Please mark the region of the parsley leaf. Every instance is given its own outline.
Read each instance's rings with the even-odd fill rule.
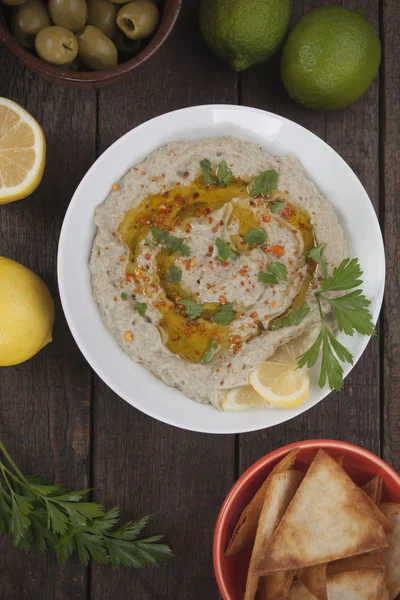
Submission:
[[[213,359],[219,348],[218,344],[217,343],[214,339],[212,339],[208,347],[201,360],[206,363],[210,362]]]
[[[162,230],[152,225],[151,230],[152,234],[157,243],[164,244],[169,251],[169,254],[179,253],[183,256],[190,256],[191,252],[189,246],[184,243],[184,239],[173,236],[166,230]]]
[[[226,187],[232,180],[233,179],[233,175],[227,164],[225,160],[223,160],[219,163],[216,174],[217,176],[217,182],[218,186],[222,187]]]
[[[267,170],[259,174],[253,182],[250,187],[250,191],[249,192],[253,197],[271,195],[277,188],[278,179],[279,175],[274,169],[270,170]]]
[[[267,238],[267,234],[265,230],[263,229],[251,228],[248,232],[243,238],[244,243],[259,245],[265,242]]]
[[[145,240],[145,241],[149,247],[150,249],[154,249],[155,248],[157,244],[152,240],[151,239],[146,237]]]
[[[332,276],[325,278],[321,281],[321,287],[323,292],[332,291],[343,291],[351,289],[362,284],[362,280],[359,278],[363,275],[357,258],[353,259],[345,258],[339,266],[334,268]]]
[[[140,316],[144,317],[147,308],[147,304],[146,303],[142,303],[138,301],[136,301],[136,308]]]
[[[293,310],[288,314],[275,320],[271,326],[271,330],[275,331],[285,327],[294,326],[298,326],[307,315],[310,311],[309,305],[305,302],[298,308]]]
[[[315,364],[322,348],[322,358],[319,384],[321,388],[328,382],[330,388],[340,392],[343,386],[343,368],[341,363],[348,363],[353,364],[353,356],[336,338],[327,326],[322,308],[322,301],[328,302],[334,309],[340,330],[351,336],[356,331],[364,335],[373,335],[375,331],[371,316],[367,308],[370,304],[369,300],[363,295],[361,289],[357,289],[337,298],[329,298],[323,292],[351,290],[361,284],[362,271],[357,259],[348,259],[343,260],[339,266],[334,269],[331,277],[325,277],[321,282],[322,291],[318,291],[314,293],[318,306],[321,322],[321,329],[317,339],[314,343],[304,354],[300,356],[297,363],[299,368],[306,366],[310,368]]]
[[[148,522],[149,516],[137,521],[130,521],[116,529],[119,511],[118,506],[106,513],[102,506],[94,502],[83,502],[82,498],[89,490],[70,490],[58,484],[49,486],[42,478],[23,475],[0,441],[0,531],[11,536],[15,545],[24,551],[28,551],[33,540],[41,552],[55,552],[59,564],[63,565],[73,551],[77,550],[79,558],[83,564],[87,564],[91,559],[100,563],[111,563],[114,568],[124,565],[139,568],[146,566],[155,566],[173,555],[168,545],[158,543],[162,537],[157,536],[141,539],[136,539]]]
[[[314,261],[320,265],[321,269],[322,276],[326,278],[328,273],[327,272],[327,265],[322,255],[322,251],[326,244],[324,243],[315,247],[308,251],[305,255],[306,259]]]
[[[233,321],[234,317],[234,311],[232,303],[227,303],[219,306],[214,316],[214,321],[222,325],[227,326]]]
[[[286,281],[288,275],[286,266],[282,262],[276,261],[267,266],[267,271],[260,271],[258,275],[258,279],[263,283],[268,284],[276,284],[279,280]]]
[[[204,159],[200,161],[200,165],[203,175],[204,179],[204,183],[206,187],[211,186],[209,185],[214,185],[214,182],[211,176],[211,163],[208,159]]]
[[[270,209],[272,213],[275,213],[281,210],[285,206],[285,202],[283,201],[276,201],[270,204]]]
[[[168,282],[172,283],[176,283],[180,281],[181,281],[182,275],[182,271],[175,265],[173,265],[169,270],[167,273],[166,278]]]
[[[127,294],[124,292],[122,292],[121,295],[121,299],[125,301],[128,300],[128,294]]]
[[[287,278],[288,274],[286,266],[282,263],[278,261],[276,261],[271,263],[268,267],[268,271],[275,275],[278,280],[287,281]]]
[[[216,246],[218,250],[218,258],[223,261],[227,261],[230,258],[235,259],[238,257],[238,253],[231,248],[229,242],[225,242],[225,241],[218,237],[215,242]]]
[[[205,308],[201,305],[197,304],[196,302],[191,299],[182,299],[177,303],[183,305],[185,308],[186,315],[189,320],[194,320],[200,317],[204,309]]]
[[[156,227],[157,226],[152,226],[151,228],[151,232],[156,244],[165,242],[165,240],[169,237],[169,233],[167,230],[163,230]]]

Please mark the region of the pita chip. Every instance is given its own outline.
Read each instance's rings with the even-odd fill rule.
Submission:
[[[342,558],[381,549],[388,546],[387,538],[382,526],[371,510],[362,491],[325,451],[320,450],[317,454],[292,501],[272,537],[270,543],[256,567],[256,572],[261,576],[277,571],[299,569],[333,561]]]
[[[380,476],[376,476],[361,488],[371,499],[375,504],[379,504],[380,502],[380,497],[378,502],[379,487],[382,491],[382,480]]]
[[[353,571],[335,574],[328,577],[328,594],[329,600],[383,600],[387,594],[387,589],[384,572],[380,569],[362,569]]]
[[[343,468],[344,456],[334,456],[336,457],[332,457],[339,466]]]
[[[289,591],[288,600],[315,600],[314,595],[310,593],[306,587],[299,581],[294,581]]]
[[[384,556],[386,568],[386,574],[388,582],[389,592],[389,596],[391,600],[395,599],[400,593],[400,504],[390,503],[380,504],[380,508],[387,518],[392,526],[392,532],[389,537],[389,542],[390,546],[384,552]]]
[[[327,563],[318,565],[309,568],[299,569],[296,574],[299,580],[317,600],[328,600],[327,589]]]
[[[289,591],[296,571],[286,571],[284,572],[277,572],[262,578],[259,585],[259,596],[260,600],[286,600],[288,597]]]
[[[288,454],[276,465],[272,471],[251,501],[243,511],[236,525],[225,553],[226,558],[240,552],[254,541],[257,529],[258,522],[261,512],[268,487],[274,474],[286,471],[293,467],[299,449],[294,449]]]
[[[327,574],[332,575],[338,573],[345,572],[367,568],[374,569],[381,568],[384,572],[385,568],[384,556],[383,552],[376,552],[372,553],[369,553],[342,559],[334,562],[327,565]]]
[[[260,577],[255,571],[256,566],[264,554],[266,548],[275,530],[282,518],[289,504],[296,492],[304,476],[300,471],[291,470],[280,473],[276,473],[271,479],[267,492],[260,516],[250,562],[246,585],[245,596],[244,600],[254,600],[259,585]]]
[[[386,533],[391,533],[392,527],[387,518],[380,509],[365,492],[361,490],[364,495],[364,497],[377,520],[379,521],[383,528]]]

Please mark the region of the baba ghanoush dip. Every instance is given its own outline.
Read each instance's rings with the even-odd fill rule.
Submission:
[[[218,408],[228,391],[248,384],[248,374],[284,344],[312,329],[321,321],[314,293],[321,278],[319,265],[307,256],[311,249],[323,244],[325,261],[330,271],[347,256],[347,242],[333,207],[309,179],[296,157],[273,157],[260,146],[232,137],[171,143],[153,152],[140,164],[132,168],[113,188],[104,203],[97,208],[94,221],[98,228],[90,259],[93,293],[105,324],[126,354],[169,385],[177,387],[195,401],[212,404]]]

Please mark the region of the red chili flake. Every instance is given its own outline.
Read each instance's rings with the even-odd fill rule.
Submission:
[[[246,369],[246,365],[245,364],[242,366],[242,370],[245,370]]]
[[[115,295],[113,299],[116,303],[117,300],[117,298]]]
[[[146,172],[145,171],[141,171],[141,175],[146,175]]]
[[[185,268],[188,272],[190,270],[191,266],[191,260],[189,259],[185,260],[184,259]]]
[[[221,380],[220,383],[221,387],[224,383],[224,380]],[[210,187],[211,187],[211,186],[210,185]]]
[[[184,173],[184,177],[186,178],[189,177],[189,172],[185,171]]]
[[[244,286],[245,284],[242,280],[240,283],[241,286]]]
[[[240,347],[238,344],[234,344],[236,345],[233,345],[232,349],[233,353],[237,353],[239,351]]]
[[[277,302],[275,301],[274,300],[271,304],[271,307],[274,308],[277,306]]]
[[[230,165],[228,166],[233,167],[234,165],[234,163],[230,163]]]
[[[219,298],[219,299],[220,304],[224,304],[223,305],[227,303],[227,298],[225,296],[221,295]]]
[[[213,218],[212,217],[208,217],[208,222],[210,225],[213,221]]]
[[[229,265],[228,261],[222,261],[222,265],[225,267],[227,267]]]
[[[122,255],[119,260],[120,262],[124,262],[124,258]]]
[[[208,252],[211,257],[213,250],[213,246],[209,245],[211,246],[208,246]]]
[[[163,173],[161,174],[162,178],[165,178],[165,173]]]
[[[264,213],[262,216],[263,223],[264,222],[269,222],[271,218],[269,214],[268,213]]]
[[[199,217],[203,214],[203,210],[199,208],[199,210],[198,208],[195,212],[195,216]]]
[[[258,312],[254,311],[249,315],[251,317],[249,318],[256,319],[257,317],[257,313]]]
[[[250,292],[250,289],[248,288],[246,288],[246,292]]]
[[[149,259],[150,261],[151,255],[150,253],[146,253],[145,256],[145,257],[148,261]]]
[[[282,210],[280,214],[287,220],[289,220],[294,216],[295,212],[294,208],[288,203]]]
[[[117,191],[119,189],[119,185],[117,184],[112,184],[112,189],[113,191]]]
[[[277,258],[281,258],[285,253],[285,250],[283,246],[279,245],[274,245],[272,246],[271,246],[270,250]]]
[[[288,262],[289,266],[292,266],[293,264],[293,262],[290,258]]]
[[[230,364],[227,364],[227,368],[230,368],[232,365],[232,363],[228,363]]]
[[[264,302],[267,306],[269,303],[269,301],[267,300]]]

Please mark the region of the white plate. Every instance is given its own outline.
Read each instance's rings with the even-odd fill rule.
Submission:
[[[145,413],[164,422],[190,430],[211,433],[237,433],[263,429],[286,421],[302,413],[326,397],[330,390],[319,388],[317,382],[319,368],[311,370],[311,392],[307,401],[296,409],[229,413],[220,412],[210,405],[197,404],[175,389],[168,387],[138,364],[133,363],[123,352],[101,321],[97,305],[92,296],[88,262],[95,230],[93,219],[95,207],[104,201],[113,185],[133,166],[140,162],[152,151],[171,141],[217,137],[229,134],[264,146],[267,151],[275,155],[294,155],[299,158],[311,179],[334,206],[349,241],[350,256],[358,257],[364,273],[364,292],[370,300],[374,323],[378,317],[383,297],[385,270],[384,248],[379,225],[372,205],[365,190],[356,176],[340,156],[322,140],[304,128],[282,117],[253,108],[225,105],[210,105],[183,109],[157,117],[137,127],[118,140],[96,161],[77,188],[67,211],[60,236],[58,258],[58,276],[61,299],[66,318],[74,338],[90,365],[109,387],[129,403]],[[340,333],[338,337],[348,347],[357,362],[370,339],[357,334],[352,338]],[[352,369],[346,366],[345,375]]]

